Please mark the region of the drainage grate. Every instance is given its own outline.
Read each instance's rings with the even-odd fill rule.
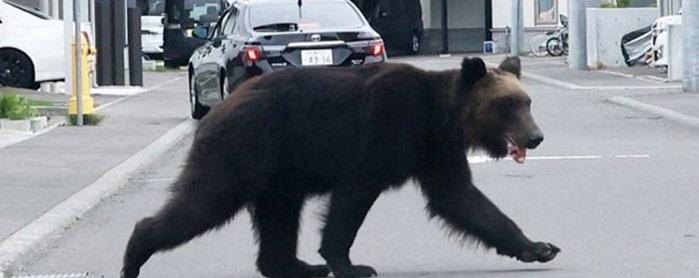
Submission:
[[[85,272],[81,273],[65,273],[43,274],[39,275],[31,274],[25,274],[18,276],[14,276],[11,278],[79,278],[88,277],[89,273]]]

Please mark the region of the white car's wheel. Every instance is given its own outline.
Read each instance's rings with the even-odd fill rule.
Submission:
[[[34,79],[34,67],[29,57],[28,57],[22,52],[12,49],[2,49],[0,52],[0,85],[4,86],[35,89],[38,87]]]

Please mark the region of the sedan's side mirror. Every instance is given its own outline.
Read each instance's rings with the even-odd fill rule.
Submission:
[[[207,27],[202,25],[197,25],[192,32],[192,36],[196,38],[203,39],[207,39],[208,33],[208,29]]]
[[[215,37],[210,41],[212,41],[212,45],[215,47],[217,47],[221,46],[222,42],[223,42],[223,38],[221,37]]]

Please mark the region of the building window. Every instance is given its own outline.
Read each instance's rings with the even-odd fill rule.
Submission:
[[[535,25],[548,25],[557,24],[558,20],[558,0],[535,0]]]

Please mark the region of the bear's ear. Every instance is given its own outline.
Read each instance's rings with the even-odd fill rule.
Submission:
[[[499,65],[499,69],[509,72],[515,75],[519,78],[521,77],[521,62],[519,58],[520,57],[508,57]]]
[[[464,57],[461,66],[461,75],[463,83],[469,87],[473,86],[476,82],[486,75],[487,71],[485,64],[482,59],[478,58],[479,57],[473,58]]]

